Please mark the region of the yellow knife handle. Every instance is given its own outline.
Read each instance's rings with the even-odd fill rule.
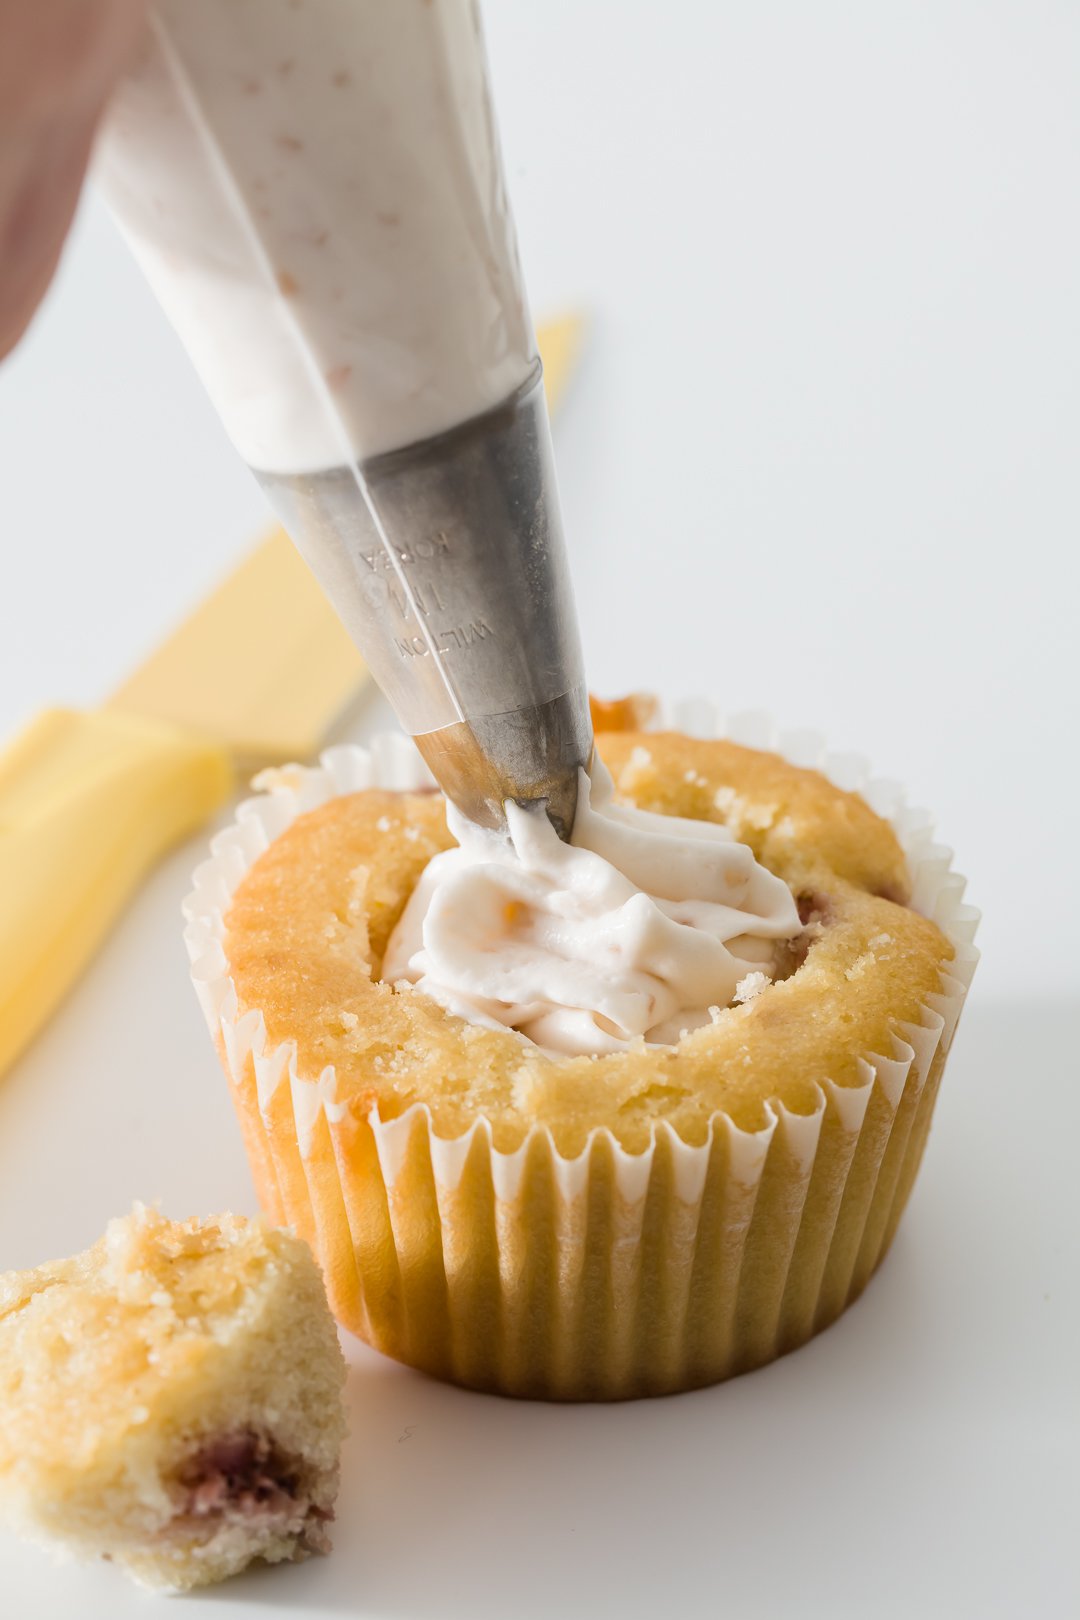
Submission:
[[[0,758],[0,1074],[15,1060],[84,967],[142,876],[169,847],[200,826],[231,794],[231,760],[222,746],[155,722],[112,711],[88,713],[52,709],[34,720]]]

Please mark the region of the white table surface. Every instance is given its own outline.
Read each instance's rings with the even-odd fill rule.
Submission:
[[[330,1560],[244,1578],[197,1601],[206,1611],[404,1617],[621,1615],[1067,1617],[1080,1610],[1080,1582],[1066,1540],[1077,1519],[1078,1186],[1076,731],[1080,410],[1079,11],[1064,3],[898,5],[488,0],[486,15],[508,164],[534,309],[586,308],[593,322],[580,373],[557,426],[560,472],[591,680],[604,693],[640,686],[716,694],[732,708],[761,707],[864,753],[933,807],[986,916],[977,984],[962,1025],[922,1176],[892,1255],[862,1301],[819,1341],[774,1367],[712,1392],[618,1408],[565,1409],[509,1403],[446,1389],[356,1347],[338,1548]],[[266,512],[101,209],[89,198],[48,305],[0,376],[0,499],[5,573],[0,602],[0,733],[52,701],[95,703],[251,542]],[[202,840],[164,863],[56,1020],[0,1088],[0,1267],[80,1248],[137,1195],[178,1214],[252,1204],[237,1133],[187,978],[176,913]],[[0,1613],[122,1618],[147,1604],[112,1569],[55,1570],[39,1553],[0,1539]]]

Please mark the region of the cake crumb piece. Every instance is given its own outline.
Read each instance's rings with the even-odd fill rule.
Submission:
[[[273,1564],[328,1550],[344,1425],[342,1400],[345,1366],[318,1268],[307,1245],[288,1233],[231,1215],[175,1223],[139,1204],[83,1254],[0,1277],[0,1511],[13,1528],[67,1556],[112,1560],[144,1586],[176,1592],[222,1580],[260,1559]]]
[[[648,694],[636,693],[620,699],[606,701],[590,694],[590,708],[594,729],[598,733],[617,731],[639,731],[647,729],[656,717],[659,706],[656,698]]]
[[[761,971],[753,971],[737,983],[733,999],[735,1003],[740,1004],[748,1002],[752,1000],[771,984],[769,976]]]
[[[635,789],[643,785],[641,781],[643,774],[651,772],[653,765],[653,756],[648,749],[640,745],[635,745],[631,751],[617,778],[618,786],[621,791],[633,793]]]
[[[748,827],[758,831],[768,831],[773,825],[776,819],[778,807],[774,804],[761,804],[746,810],[744,818]]]
[[[845,976],[848,981],[852,981],[860,977],[876,964],[876,955],[871,951],[867,951],[859,955],[855,960],[845,971]]]
[[[527,1111],[533,1104],[536,1097],[537,1085],[537,1075],[524,1067],[514,1075],[512,1086],[512,1093],[515,1107]]]
[[[265,767],[252,778],[251,787],[258,792],[270,792],[286,790],[297,791],[301,787],[303,779],[303,767],[295,765]]]

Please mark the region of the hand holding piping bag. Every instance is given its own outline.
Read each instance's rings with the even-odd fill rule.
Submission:
[[[43,0],[31,19],[10,0],[0,0],[5,40],[0,229],[19,246],[0,261],[0,344],[14,344],[49,280],[101,116],[100,175],[136,251],[192,354],[223,417],[438,776],[477,819],[498,820],[504,798],[545,799],[561,831],[570,828],[578,767],[591,757],[591,728],[561,539],[537,349],[524,299],[472,8],[451,0],[436,8],[357,6],[342,37],[341,8],[309,6],[300,21],[284,0],[264,0],[258,32],[207,51],[226,11],[214,0],[162,0],[148,11],[134,0]],[[228,791],[236,728],[212,735],[175,690],[189,691],[192,636],[180,634],[164,680],[139,676],[99,716],[57,711],[32,725],[0,764],[8,833],[0,854],[10,875],[4,1006],[0,1006],[0,1064],[12,1060],[86,961],[134,885],[163,848],[198,824]],[[361,668],[328,630],[305,660],[299,734],[317,738]],[[279,544],[258,554],[273,604],[325,626],[323,602],[300,588]],[[420,62],[444,90],[438,162],[413,82]],[[162,256],[146,213],[147,188],[161,188],[182,250]],[[383,195],[388,153],[425,173],[416,196]],[[282,243],[266,218],[279,208],[284,237],[293,242],[298,210],[308,209],[304,262],[278,263]],[[280,750],[279,686],[267,677],[254,705]],[[332,92],[337,98],[333,136],[311,144],[306,121]],[[388,149],[355,138],[391,95]],[[206,244],[227,258],[227,275],[206,295]],[[398,78],[373,84],[364,67],[375,44]],[[280,168],[278,191],[266,201],[258,164],[271,156]],[[563,370],[577,328],[566,322],[551,332]],[[110,812],[119,783],[138,825],[121,827]],[[30,953],[17,921],[36,915],[41,947]],[[355,288],[347,320],[334,313],[335,291]],[[421,251],[435,240],[476,251],[442,256]],[[360,334],[356,352],[339,353],[344,330]],[[54,903],[59,889],[79,902],[77,928],[71,907]],[[244,64],[260,94],[237,92]]]
[[[97,128],[115,83],[132,58],[143,24],[146,0],[34,0],[0,0],[0,261],[0,357],[6,354],[22,336],[49,284],[74,213]]]

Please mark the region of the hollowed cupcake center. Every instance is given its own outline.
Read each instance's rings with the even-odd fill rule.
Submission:
[[[767,985],[787,961],[785,947],[805,930],[790,890],[720,824],[648,812],[614,802],[611,778],[598,762],[591,781],[583,775],[573,839],[563,844],[541,810],[507,804],[508,838],[473,826],[450,807],[447,819],[459,845],[436,856],[427,866],[387,946],[381,976],[390,983],[417,988],[471,1023],[517,1030],[536,1045],[557,1055],[618,1051],[638,1041],[666,1046]]]

